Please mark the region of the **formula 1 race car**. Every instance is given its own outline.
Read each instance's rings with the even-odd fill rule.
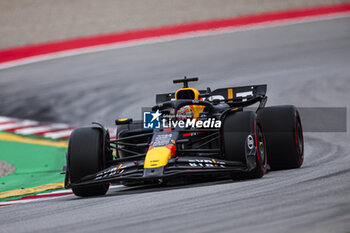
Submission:
[[[240,179],[260,178],[266,173],[267,167],[274,170],[298,168],[303,164],[304,148],[303,134],[301,120],[297,108],[291,105],[265,107],[267,99],[266,92],[267,85],[259,85],[223,88],[212,91],[208,88],[204,90],[197,90],[188,86],[189,82],[198,81],[198,78],[186,78],[173,81],[176,83],[183,83],[183,88],[178,89],[175,93],[157,94],[156,99],[156,104],[149,112],[143,112],[143,121],[134,121],[130,118],[116,119],[117,131],[116,140],[110,140],[110,136],[105,127],[98,123],[91,127],[76,128],[71,134],[68,147],[65,183],[65,188],[71,188],[76,196],[83,196],[104,195],[108,190],[110,183],[121,183],[127,186],[132,185],[168,182],[172,180],[196,177],[205,178],[211,176],[231,176],[233,180]],[[253,104],[258,105],[253,110],[244,108]]]

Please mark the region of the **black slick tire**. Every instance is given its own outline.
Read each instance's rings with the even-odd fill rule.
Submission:
[[[103,156],[103,139],[104,141],[102,130],[98,128],[90,127],[85,127],[76,129],[72,132],[69,141],[68,151],[69,165],[69,170],[71,183],[78,182],[83,177],[87,175],[93,174],[98,172],[105,168],[105,164],[104,164],[106,160]],[[110,184],[100,184],[96,185],[82,187],[72,187],[73,193],[77,196],[83,196],[81,197],[104,195],[108,190]]]
[[[266,172],[267,161],[266,156],[267,158],[264,136],[260,122],[258,121],[255,113],[248,111],[246,112],[238,112],[229,114],[224,120],[223,127],[223,143],[224,147],[225,159],[231,161],[238,161],[246,164],[246,141],[248,136],[251,135],[254,141],[254,147],[256,150],[256,167],[252,170],[248,172],[234,173],[230,176],[235,180],[257,178],[261,178]]]

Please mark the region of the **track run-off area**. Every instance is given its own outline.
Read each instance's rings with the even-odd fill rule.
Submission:
[[[186,75],[200,77],[199,82],[192,85],[196,88],[202,89],[208,86],[213,89],[229,86],[257,84],[268,84],[268,105],[291,104],[301,107],[350,107],[350,15],[344,13],[265,25],[252,25],[248,28],[231,29],[180,38],[155,41],[149,43],[107,48],[91,52],[21,63],[4,66],[0,71],[1,100],[0,115],[20,117],[41,121],[62,122],[72,125],[88,125],[92,121],[100,121],[111,127],[116,117],[131,117],[140,120],[142,107],[155,105],[155,93],[173,92],[178,86],[172,85],[172,80]],[[350,228],[350,133],[317,133],[305,132],[305,161],[301,169],[270,172],[261,179],[236,182],[227,180],[169,187],[114,187],[103,197],[79,198],[70,194],[0,207],[0,232],[225,232],[348,232]]]

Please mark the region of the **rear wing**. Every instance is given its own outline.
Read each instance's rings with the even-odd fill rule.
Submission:
[[[266,94],[267,88],[267,84],[262,84],[264,85],[255,85],[247,86],[233,87],[216,89],[209,94],[213,97],[217,96],[221,96],[223,98],[228,101],[232,101],[245,99],[247,100],[258,97],[264,97]]]
[[[246,106],[251,104],[252,102],[256,102],[265,99],[267,88],[266,83],[261,85],[255,85],[235,87],[223,88],[217,89],[211,92],[209,88],[206,90],[199,90],[200,94],[204,97],[209,98],[206,100],[212,101],[215,99],[220,99],[225,102],[233,106],[242,104]],[[156,94],[156,102],[157,104],[165,102],[170,101],[175,98],[175,93],[166,93],[162,94]]]

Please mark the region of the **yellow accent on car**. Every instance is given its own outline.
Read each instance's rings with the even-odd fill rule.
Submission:
[[[189,105],[193,112],[193,116],[196,120],[197,119],[199,118],[199,114],[204,111],[205,106],[199,105]],[[193,92],[194,94],[194,99],[192,100],[199,100],[199,94],[200,94],[198,90],[190,87],[186,88],[182,88],[177,90],[175,94],[175,98],[176,100],[178,99],[177,96],[179,92],[189,90]]]
[[[228,99],[233,99],[233,90],[234,89],[230,88],[228,90],[227,88],[228,95]],[[231,103],[234,101],[231,100],[227,102]]]
[[[175,98],[177,101],[177,95],[180,91],[184,91],[189,90],[193,91],[193,92],[195,96],[194,95],[194,100],[198,100],[199,96],[199,91],[193,88],[187,87],[189,88],[182,88],[177,90],[175,94]]]
[[[166,147],[154,147],[151,149],[147,151],[149,152],[147,152],[144,164],[144,168],[154,168],[161,167],[167,165],[168,161],[171,157],[171,150]]]
[[[118,125],[128,124],[132,122],[132,118],[122,118],[120,119],[116,119],[115,124]]]
[[[199,105],[190,105],[191,108],[193,112],[193,116],[196,120],[199,118],[200,112],[201,114],[204,110],[205,106]]]
[[[231,111],[235,111],[239,109],[238,107],[231,109]]]

